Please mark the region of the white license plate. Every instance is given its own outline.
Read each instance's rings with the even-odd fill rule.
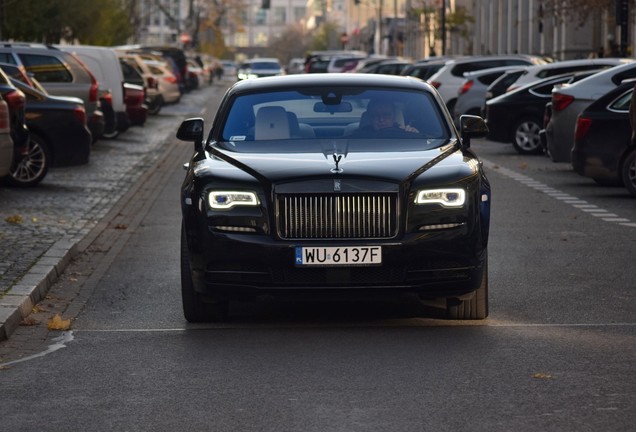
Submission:
[[[296,247],[296,251],[295,264],[301,266],[319,265],[326,266],[336,266],[345,265],[349,266],[356,265],[380,265],[382,262],[382,251],[381,246],[362,246],[360,247]]]

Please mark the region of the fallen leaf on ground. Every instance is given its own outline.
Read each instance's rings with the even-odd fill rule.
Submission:
[[[127,225],[125,224],[117,224],[116,226],[115,224],[115,229],[122,230],[123,230],[127,229]]]
[[[548,374],[542,373],[536,373],[531,376],[534,378],[539,379],[543,379],[548,380],[553,378],[553,376]]]
[[[18,215],[13,215],[5,218],[5,220],[7,223],[14,224],[22,224],[23,222],[24,221],[22,216]]]
[[[70,319],[63,320],[60,316],[61,315],[57,314],[49,320],[47,325],[49,330],[68,330],[70,327]]]

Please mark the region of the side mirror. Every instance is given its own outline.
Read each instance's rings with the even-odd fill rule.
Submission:
[[[183,121],[180,126],[177,132],[176,136],[179,140],[190,142],[194,142],[196,152],[197,151],[203,151],[204,120],[201,118],[191,118]]]
[[[460,129],[461,137],[463,144],[466,148],[470,147],[470,138],[479,138],[487,136],[489,130],[486,123],[482,117],[471,115],[461,115],[460,118]]]

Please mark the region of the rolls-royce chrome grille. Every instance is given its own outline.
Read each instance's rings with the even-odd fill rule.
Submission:
[[[357,239],[392,238],[397,234],[397,209],[398,195],[393,193],[353,194],[342,194],[285,194],[277,196],[277,205],[278,229],[280,237],[286,239]]]

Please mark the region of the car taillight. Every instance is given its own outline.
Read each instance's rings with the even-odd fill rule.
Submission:
[[[12,110],[18,110],[23,109],[26,105],[26,97],[22,91],[16,89],[3,94],[3,98]]]
[[[158,84],[157,80],[153,77],[148,77],[147,80],[147,87],[150,88],[158,88]]]
[[[101,99],[105,100],[108,103],[112,105],[112,93],[109,89],[108,91],[103,92],[100,98]]]
[[[85,109],[83,106],[78,105],[74,108],[73,112],[73,116],[79,121],[83,124],[86,125],[87,121]]]
[[[571,104],[574,100],[573,96],[562,94],[556,92],[552,94],[552,107],[553,111],[560,111],[564,109]]]
[[[440,82],[432,81],[428,83],[430,84],[437,89],[438,88],[442,85],[441,84]]]
[[[463,94],[470,90],[471,87],[473,86],[474,82],[473,80],[468,80],[462,85],[458,91],[458,95],[462,95]]]
[[[589,118],[578,116],[575,128],[575,140],[581,139],[586,135],[590,128],[592,124],[592,120]]]
[[[0,133],[10,133],[10,117],[8,104],[4,100],[0,100]]]
[[[93,81],[90,88],[89,93],[89,102],[97,102],[98,100],[98,85],[97,81]]]
[[[176,84],[177,82],[177,78],[175,76],[171,75],[172,76],[167,76],[163,78],[165,81],[171,84]]]

